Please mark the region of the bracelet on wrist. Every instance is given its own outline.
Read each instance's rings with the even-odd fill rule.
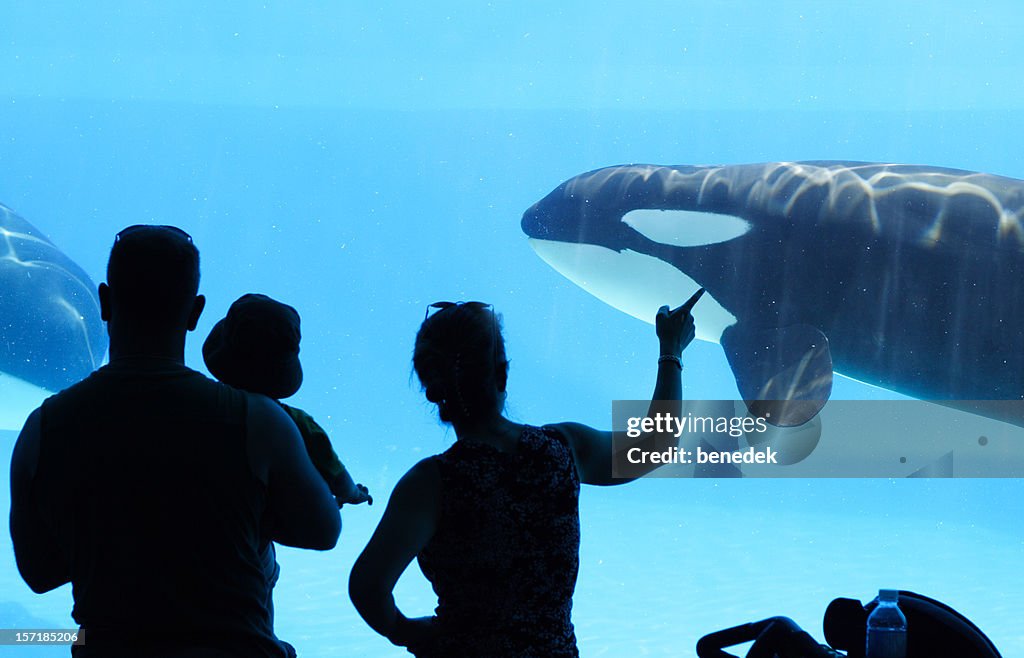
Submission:
[[[665,362],[673,362],[681,371],[683,368],[681,358],[678,356],[670,354],[664,354],[658,357],[658,361],[659,365]]]

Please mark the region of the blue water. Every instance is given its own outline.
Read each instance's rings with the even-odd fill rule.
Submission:
[[[511,364],[509,413],[533,424],[568,419],[608,428],[613,399],[641,398],[652,390],[657,345],[651,328],[606,306],[555,273],[533,254],[517,226],[522,211],[569,176],[621,162],[728,163],[808,159],[891,161],[951,166],[1023,178],[1024,95],[1019,84],[1024,14],[1009,1],[974,10],[949,2],[911,9],[888,3],[646,3],[642,7],[586,4],[497,3],[485,8],[454,2],[384,9],[345,3],[287,3],[244,6],[111,2],[7,7],[0,53],[0,200],[40,228],[99,282],[114,232],[138,222],[175,223],[192,233],[200,250],[208,310],[187,347],[187,361],[199,369],[201,340],[240,293],[261,291],[293,304],[302,314],[305,384],[293,402],[320,419],[355,478],[371,487],[378,505],[345,510],[340,546],[327,554],[281,550],[283,573],[276,595],[279,633],[307,656],[405,656],[366,628],[345,596],[347,571],[370,535],[393,484],[416,460],[446,448],[452,440],[410,378],[412,338],[428,304],[437,300],[486,299],[504,314]],[[697,637],[723,627],[779,614],[790,616],[820,639],[823,608],[834,596],[872,597],[880,587],[915,590],[947,602],[974,620],[1008,656],[1024,655],[1024,571],[1024,487],[1019,480],[666,480],[583,491],[581,568],[573,615],[584,656],[690,656]],[[0,627],[70,627],[70,591],[34,596],[17,576],[7,535],[0,533]],[[737,393],[719,347],[697,342],[686,352],[685,393],[689,398],[732,398]],[[400,583],[395,597],[406,614],[427,614],[433,606],[431,592],[413,566]],[[839,390],[845,398],[871,397],[873,390],[845,381]],[[0,648],[16,656],[54,655],[54,650]],[[0,432],[0,457],[7,461],[14,434]],[[5,473],[0,503],[8,505]]]

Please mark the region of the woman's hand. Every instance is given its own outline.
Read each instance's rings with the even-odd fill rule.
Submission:
[[[433,458],[427,458],[414,465],[396,484],[384,514],[369,542],[353,566],[349,581],[349,594],[356,609],[370,627],[393,642],[405,646],[432,638],[433,629],[426,621],[406,619],[396,607],[392,592],[399,578],[411,562],[423,549],[434,535],[439,508],[440,472]]]
[[[691,312],[692,308],[705,292],[705,289],[701,288],[688,300],[675,310],[670,310],[667,305],[660,307],[656,317],[656,332],[661,345],[661,354],[679,356],[695,337],[695,327]]]
[[[430,647],[434,642],[437,634],[436,617],[432,616],[413,618],[407,618],[400,615],[396,621],[395,633],[390,639],[393,644],[405,647],[413,654]]]

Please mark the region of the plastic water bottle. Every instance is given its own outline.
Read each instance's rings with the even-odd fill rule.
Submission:
[[[877,605],[868,618],[867,623],[866,658],[906,658],[906,649],[907,627],[906,618],[898,606],[898,590],[880,590]]]

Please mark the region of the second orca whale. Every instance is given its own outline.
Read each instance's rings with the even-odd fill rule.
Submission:
[[[101,317],[96,289],[86,272],[61,251],[35,227],[6,206],[0,205],[0,429],[19,429],[26,416],[46,396],[83,378],[100,365],[106,352],[107,336]]]
[[[831,371],[917,398],[940,401],[978,413],[1022,424],[1020,401],[1024,395],[1024,181],[990,174],[927,166],[828,161],[709,166],[620,165],[592,171],[566,181],[526,211],[521,225],[537,253],[558,271],[611,305],[648,322],[665,300],[684,299],[700,286],[709,292],[694,310],[699,337],[723,344],[741,394],[747,400],[791,398],[825,402],[831,390]]]

